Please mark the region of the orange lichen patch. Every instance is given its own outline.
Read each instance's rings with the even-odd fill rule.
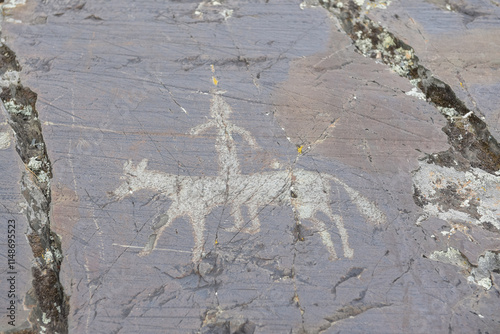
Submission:
[[[471,180],[467,180],[465,183],[459,182],[458,183],[457,191],[465,191],[465,188],[470,185],[472,181]]]
[[[460,232],[469,238],[469,239],[472,243],[474,240],[473,238],[469,233],[470,228],[469,227],[459,223],[450,223],[451,228],[449,232],[447,233],[448,237],[448,239],[457,232]]]
[[[442,179],[441,178],[437,178],[434,183],[434,186],[438,189],[442,188],[443,187],[442,183]]]

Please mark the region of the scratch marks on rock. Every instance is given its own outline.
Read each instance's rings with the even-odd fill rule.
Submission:
[[[468,168],[469,166],[482,169],[487,172],[493,174],[500,170],[500,144],[491,136],[486,124],[460,101],[449,85],[433,76],[431,71],[419,63],[419,59],[415,54],[413,48],[405,43],[391,32],[365,15],[358,1],[326,1],[321,0],[320,4],[331,11],[339,20],[345,32],[350,36],[360,53],[388,65],[401,76],[406,78],[425,95],[428,102],[435,106],[448,121],[443,131],[447,134],[451,146],[450,150],[436,154],[431,161],[436,164],[455,168],[460,167]]]
[[[400,76],[408,79],[414,88],[406,94],[426,101],[435,107],[446,120],[446,125],[442,130],[447,135],[450,148],[446,151],[427,155],[420,163],[419,168],[413,172],[413,184],[414,200],[417,205],[423,208],[424,213],[417,221],[417,225],[431,217],[436,217],[445,221],[452,226],[452,230],[460,230],[469,237],[470,242],[475,240],[467,233],[467,225],[477,226],[493,233],[500,232],[500,214],[498,210],[500,203],[500,146],[488,129],[487,124],[463,103],[448,84],[433,76],[432,72],[421,64],[412,47],[398,38],[379,23],[372,21],[363,7],[364,1],[327,1],[319,0],[320,4],[336,16],[344,30],[351,38],[358,51],[365,56],[387,65]],[[472,265],[458,249],[448,247],[447,251],[436,251],[429,257],[434,260],[455,265],[470,273],[469,280],[488,289],[493,285],[490,275],[491,271],[498,270],[498,253],[486,250],[478,260],[478,266]],[[462,13],[469,18],[466,24],[482,14],[474,11],[466,11]],[[447,5],[447,10],[462,11],[459,7]],[[453,233],[445,234],[450,237]]]
[[[331,206],[332,189],[330,184],[334,182],[345,190],[363,218],[374,224],[383,224],[386,220],[385,214],[366,198],[333,175],[300,169],[279,170],[270,172],[260,172],[242,175],[233,133],[239,134],[253,149],[260,149],[256,141],[248,131],[232,123],[230,117],[232,110],[222,97],[220,92],[214,92],[210,108],[211,120],[192,129],[190,134],[197,135],[211,128],[215,128],[217,132],[215,147],[219,157],[219,171],[217,176],[191,176],[177,175],[146,169],[148,161],[145,159],[134,167],[131,160],[124,164],[124,182],[111,193],[118,201],[142,189],[151,189],[169,197],[172,201],[167,211],[159,214],[152,226],[153,232],[140,255],[148,255],[156,248],[158,239],[169,225],[176,219],[182,217],[189,217],[194,233],[193,263],[198,266],[204,257],[205,233],[205,218],[216,208],[230,206],[235,225],[226,232],[258,233],[260,229],[259,214],[264,207],[275,206],[290,206],[295,214],[297,227],[303,219],[310,221],[318,232],[332,260],[337,260],[337,254],[327,225],[315,215],[322,213],[334,223],[339,231],[345,258],[354,257],[354,251],[349,245],[348,234],[342,217],[333,213]],[[240,210],[245,205],[251,218],[245,223]]]

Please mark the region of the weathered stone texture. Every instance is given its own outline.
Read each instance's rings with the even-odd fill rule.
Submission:
[[[60,279],[70,299],[69,333],[440,333],[496,332],[500,329],[498,286],[498,204],[491,195],[497,192],[498,177],[492,170],[474,173],[476,180],[467,179],[467,171],[436,165],[429,156],[449,149],[445,117],[406,79],[386,65],[361,55],[331,11],[296,1],[233,1],[171,2],[69,1],[29,2],[6,12],[1,35],[20,60],[22,83],[38,94],[37,107],[52,168],[51,230],[60,234],[64,258]],[[498,50],[496,46],[498,6],[472,1],[466,5],[450,2],[401,1],[367,14],[413,48],[422,65],[448,84],[475,114],[483,116],[493,135],[498,135]],[[461,182],[446,181],[453,189],[435,194],[439,181],[433,176],[439,171],[464,178]],[[459,191],[470,180],[469,190],[491,189],[481,201]],[[19,158],[13,155],[0,161],[11,174]],[[17,189],[3,196],[20,198]],[[472,7],[479,15],[459,9]]]
[[[31,287],[31,262],[33,258],[29,244],[25,234],[28,227],[25,213],[26,205],[23,197],[20,192],[20,182],[22,173],[25,167],[15,150],[15,138],[3,112],[0,115],[0,168],[1,172],[0,202],[0,216],[2,228],[0,246],[2,257],[1,273],[2,278],[0,283],[2,315],[0,319],[0,331],[5,332],[9,330],[29,327],[27,320],[29,313],[24,306],[26,294]],[[15,220],[15,259],[14,270],[10,270],[8,263],[8,240],[9,220]],[[7,317],[7,309],[13,299],[16,304],[15,327],[7,323],[13,319]],[[11,286],[8,280],[12,275],[8,272],[15,272],[15,297],[9,298],[9,293]]]
[[[370,12],[374,20],[379,21],[390,30],[414,48],[422,63],[433,71],[434,75],[449,84],[457,95],[470,109],[484,117],[492,133],[498,140],[500,136],[499,101],[498,93],[500,72],[499,61],[500,52],[497,46],[500,44],[500,37],[498,33],[498,18],[500,14],[500,8],[495,1],[482,1],[470,0],[466,1],[422,0],[415,1],[395,1],[386,9],[376,8]]]

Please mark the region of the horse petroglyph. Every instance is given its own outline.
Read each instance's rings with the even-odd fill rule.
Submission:
[[[259,211],[268,206],[290,206],[299,222],[306,220],[310,221],[318,232],[331,260],[337,259],[336,251],[326,224],[315,216],[321,212],[335,224],[340,236],[345,257],[352,258],[355,253],[349,244],[348,234],[342,217],[333,213],[331,208],[332,182],[343,188],[362,216],[371,223],[380,224],[385,222],[385,215],[369,200],[340,180],[329,174],[294,168],[249,174],[241,174],[233,133],[239,134],[253,149],[261,149],[249,131],[232,124],[229,117],[233,110],[220,94],[213,93],[210,110],[211,119],[206,122],[191,129],[190,134],[196,136],[212,128],[216,128],[217,136],[215,145],[219,161],[219,170],[217,176],[191,176],[177,175],[147,169],[148,160],[145,159],[135,166],[132,161],[126,162],[123,167],[124,175],[122,184],[112,192],[116,199],[120,200],[141,189],[150,189],[168,197],[171,202],[167,210],[155,217],[151,227],[153,231],[139,255],[149,255],[156,247],[159,238],[174,220],[181,217],[188,217],[194,231],[194,244],[192,260],[196,265],[202,260],[204,243],[205,219],[215,208],[223,206],[231,208],[230,213],[234,221],[234,226],[226,231],[231,232],[258,233],[260,229]],[[250,226],[246,227],[241,211],[242,206],[247,208]]]

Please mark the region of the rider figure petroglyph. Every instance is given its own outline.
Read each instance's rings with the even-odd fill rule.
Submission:
[[[219,170],[218,174],[224,181],[226,185],[226,192],[228,203],[231,199],[231,195],[235,193],[235,189],[239,187],[235,182],[240,182],[239,177],[241,174],[241,170],[238,158],[236,144],[232,134],[239,134],[253,149],[261,149],[250,132],[232,123],[229,118],[233,111],[231,107],[222,97],[219,92],[215,91],[212,96],[210,111],[211,119],[206,122],[191,129],[190,134],[195,135],[199,135],[212,128],[216,128],[217,132],[215,147],[218,154],[219,166]],[[240,207],[232,205],[231,214],[235,221],[235,226],[227,231],[234,232],[240,231],[250,233],[254,233],[258,232],[258,228],[243,229],[244,222]]]
[[[146,158],[134,167],[131,160],[124,164],[124,182],[112,193],[116,198],[121,199],[141,189],[151,189],[168,197],[171,201],[167,210],[156,216],[151,227],[152,231],[148,241],[139,255],[148,255],[156,248],[158,239],[169,225],[178,218],[185,217],[189,218],[194,234],[193,263],[198,264],[203,259],[205,219],[215,208],[229,205],[233,208],[230,213],[234,220],[234,226],[226,231],[234,232],[257,233],[260,227],[259,213],[264,207],[289,205],[293,210],[300,225],[301,220],[309,220],[318,232],[322,242],[326,247],[332,261],[338,258],[327,225],[316,216],[319,212],[325,214],[338,229],[345,258],[353,258],[354,250],[349,246],[348,235],[342,216],[333,213],[331,207],[332,181],[345,191],[360,214],[366,221],[376,224],[383,224],[386,220],[385,214],[373,203],[333,175],[319,172],[293,168],[268,172],[259,172],[246,175],[241,173],[236,146],[233,134],[240,135],[253,149],[261,149],[250,132],[232,123],[229,118],[233,111],[220,92],[214,91],[212,95],[210,110],[211,119],[206,122],[191,129],[191,135],[199,135],[212,128],[216,129],[215,147],[218,155],[219,169],[217,176],[199,176],[177,175],[147,169]],[[241,212],[243,205],[248,209],[250,227],[246,227]]]

